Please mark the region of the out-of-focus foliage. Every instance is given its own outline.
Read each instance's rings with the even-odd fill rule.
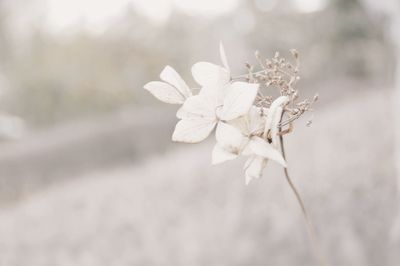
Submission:
[[[2,101],[3,108],[20,116],[33,126],[47,125],[70,119],[109,111],[127,105],[148,103],[150,97],[141,90],[147,80],[155,79],[164,65],[171,64],[192,84],[189,71],[181,71],[202,58],[218,62],[217,46],[220,39],[224,42],[236,74],[246,71],[241,66],[256,48],[268,57],[278,50],[285,53],[291,48],[298,48],[302,54],[304,86],[315,87],[322,83],[336,82],[349,79],[380,83],[386,82],[391,65],[389,45],[385,41],[383,34],[384,23],[368,16],[357,0],[333,0],[321,11],[309,13],[297,12],[288,1],[279,1],[270,11],[262,11],[259,1],[242,1],[233,12],[212,18],[191,16],[175,10],[165,24],[155,24],[132,7],[125,10],[124,15],[113,21],[103,33],[94,33],[83,29],[65,34],[48,32],[40,23],[40,16],[33,16],[31,26],[26,26],[23,37],[13,29],[13,11],[23,9],[24,5],[0,5],[0,59],[0,70],[6,78],[8,87]],[[14,12],[17,17],[24,13]],[[42,6],[36,0],[35,5]]]

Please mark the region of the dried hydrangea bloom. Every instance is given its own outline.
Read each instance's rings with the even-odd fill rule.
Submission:
[[[269,160],[276,162],[286,168],[286,163],[279,149],[279,138],[281,134],[289,133],[292,128],[292,122],[310,109],[311,101],[305,101],[297,103],[298,93],[294,86],[298,79],[298,55],[296,51],[291,51],[297,63],[295,66],[287,62],[277,54],[271,60],[262,60],[257,52],[256,57],[260,64],[261,70],[253,72],[253,67],[247,64],[247,74],[236,77],[232,77],[224,47],[220,43],[220,53],[222,66],[208,62],[199,62],[194,64],[191,70],[193,78],[200,87],[199,93],[195,94],[177,72],[170,66],[165,67],[160,75],[161,81],[153,81],[146,84],[144,88],[152,93],[158,99],[169,104],[183,104],[177,112],[178,122],[173,133],[172,140],[177,142],[196,143],[203,141],[215,130],[215,137],[217,142],[212,152],[212,163],[217,164],[243,156],[248,158],[244,168],[246,185],[253,179],[261,177],[263,171]],[[275,99],[270,96],[264,96],[262,90],[269,90],[271,86],[278,89],[280,96]],[[281,130],[286,125],[290,126],[285,130]],[[282,120],[285,115],[286,121]]]
[[[154,81],[147,83],[144,87],[160,100],[167,103],[182,104],[176,115],[180,119],[176,126],[172,137],[173,141],[188,143],[198,143],[207,138],[216,127],[215,134],[216,143],[212,151],[212,164],[217,164],[243,156],[247,158],[244,168],[246,185],[252,180],[260,178],[269,160],[284,166],[285,176],[301,207],[311,239],[316,257],[322,265],[327,265],[316,241],[315,233],[302,200],[288,173],[283,144],[283,135],[293,131],[293,122],[311,109],[312,104],[318,99],[317,95],[311,100],[298,101],[298,90],[294,87],[299,79],[299,56],[297,50],[291,50],[296,64],[289,63],[277,53],[272,59],[262,59],[257,51],[256,56],[260,70],[255,71],[253,66],[246,64],[247,73],[236,77],[232,77],[223,45],[219,44],[222,66],[207,62],[200,62],[193,65],[192,70],[193,78],[201,88],[197,95],[193,93],[175,70],[168,66],[163,70],[160,76],[162,81]],[[269,96],[262,93],[269,92]],[[276,94],[280,95],[274,98]]]

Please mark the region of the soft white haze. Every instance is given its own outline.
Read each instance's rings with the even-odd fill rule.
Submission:
[[[46,25],[51,31],[58,32],[67,29],[81,28],[83,26],[85,29],[96,32],[100,32],[115,18],[126,12],[127,8],[132,7],[149,18],[155,23],[162,24],[168,19],[173,9],[177,9],[190,15],[213,17],[229,12],[237,6],[239,0],[221,0],[217,1],[209,0],[148,0],[144,1],[136,0],[115,0],[111,1],[107,0],[48,0],[47,5],[47,16]]]
[[[296,7],[299,12],[302,12],[307,13],[320,11],[326,7],[329,1],[330,0],[294,0],[295,7]]]

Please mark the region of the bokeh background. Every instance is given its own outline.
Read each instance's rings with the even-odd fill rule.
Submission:
[[[189,68],[198,60],[219,63],[218,46],[221,40],[224,44],[234,74],[245,74],[244,62],[254,63],[254,51],[258,49],[263,56],[271,58],[276,50],[288,56],[291,48],[299,49],[302,64],[299,88],[303,98],[319,93],[320,99],[313,113],[296,123],[294,133],[287,137],[288,168],[304,199],[316,228],[323,252],[331,265],[400,265],[400,211],[399,202],[400,174],[400,70],[396,67],[400,60],[400,3],[396,0],[145,0],[0,0],[0,265],[83,265],[200,265],[316,265],[299,208],[280,168],[272,163],[265,169],[264,178],[244,186],[243,161],[234,161],[218,166],[210,166],[212,140],[196,145],[173,144],[170,139],[176,119],[176,107],[161,104],[142,88],[147,81],[156,80],[165,65],[170,64],[194,87]],[[311,127],[305,127],[309,117],[314,119]]]

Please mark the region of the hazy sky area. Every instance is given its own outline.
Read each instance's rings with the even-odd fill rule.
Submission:
[[[167,21],[173,9],[177,9],[188,14],[204,16],[214,17],[233,10],[238,4],[239,0],[222,0],[218,1],[208,0],[197,1],[177,0],[148,0],[144,1],[138,0],[113,0],[115,1],[101,0],[48,0],[46,16],[47,18],[46,23],[49,29],[56,32],[68,28],[72,29],[83,21],[88,30],[96,32],[101,31],[106,28],[108,23],[118,16],[123,14],[128,7],[134,8],[140,13],[150,18],[154,23],[161,24]]]
[[[85,29],[94,32],[102,32],[112,20],[123,14],[126,10],[126,8],[131,7],[148,17],[156,24],[161,24],[167,21],[170,16],[172,11],[176,9],[189,15],[198,16],[203,16],[209,18],[220,16],[233,10],[240,4],[241,0],[196,0],[192,1],[184,0],[116,0],[112,1],[106,0],[48,0],[45,13],[45,25],[47,29],[55,33],[81,28],[83,24]],[[322,10],[326,5],[328,0],[290,0],[291,4],[296,12],[312,12]],[[256,4],[259,9],[268,12],[273,10],[278,2],[277,0],[257,0]]]

